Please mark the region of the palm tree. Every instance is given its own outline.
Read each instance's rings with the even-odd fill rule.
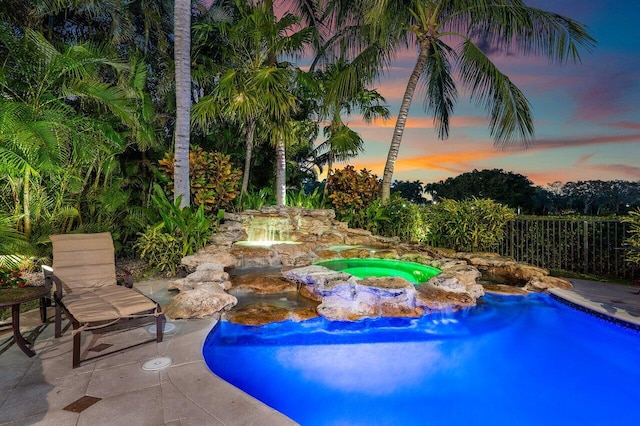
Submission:
[[[365,85],[367,81],[359,76],[357,66],[342,59],[327,66],[326,70],[313,72],[317,83],[315,89],[317,98],[319,99],[318,114],[319,121],[329,121],[324,130],[324,135],[328,138],[316,148],[316,153],[321,153],[317,158],[318,165],[327,164],[327,172],[330,173],[334,161],[345,161],[358,155],[363,149],[363,141],[360,136],[343,122],[343,115],[349,116],[352,112],[360,112],[365,122],[370,123],[375,119],[380,118],[386,119],[389,115],[388,108],[384,105],[385,99],[375,90],[367,89]]]
[[[126,80],[122,75],[127,69],[126,65],[118,62],[91,44],[74,44],[59,50],[38,32],[27,30],[20,39],[12,30],[0,27],[0,49],[5,55],[0,83],[0,179],[10,191],[13,202],[13,213],[20,218],[18,229],[28,238],[31,232],[32,217],[38,217],[44,204],[56,211],[64,211],[69,204],[64,198],[71,192],[78,194],[90,186],[103,187],[115,169],[113,157],[127,148],[129,141],[118,130],[126,130],[129,135],[147,134],[140,110],[138,94],[126,88],[106,82],[101,72],[107,69]],[[144,81],[144,65],[141,67],[130,73],[131,80]]]
[[[484,45],[504,51],[546,56],[551,60],[562,62],[568,60],[579,61],[579,48],[591,49],[595,43],[582,24],[561,15],[529,7],[522,0],[364,0],[357,2],[364,12],[364,26],[360,28],[364,43],[379,46],[381,55],[377,63],[388,63],[396,50],[406,45],[414,45],[418,51],[416,63],[408,81],[402,100],[389,150],[383,177],[382,199],[385,203],[389,198],[393,172],[413,96],[419,82],[425,87],[425,109],[434,114],[434,123],[440,138],[447,138],[449,133],[449,121],[457,95],[457,86],[452,73],[453,65],[458,66],[460,83],[470,89],[471,97],[488,111],[490,134],[498,145],[507,145],[519,139],[526,145],[533,135],[534,130],[529,103],[523,94],[508,77],[495,66],[480,46]],[[459,45],[451,46],[457,40],[461,41]]]
[[[174,11],[174,57],[175,77],[176,111],[174,146],[174,200],[181,199],[181,207],[190,206],[189,157],[190,129],[191,97],[191,0],[175,0]]]
[[[242,191],[246,192],[248,186],[255,130],[259,126],[267,133],[276,149],[277,205],[284,205],[286,194],[286,167],[284,139],[288,134],[284,131],[296,110],[298,100],[292,92],[292,87],[296,74],[295,68],[287,62],[278,62],[278,56],[294,56],[302,53],[305,46],[310,43],[312,32],[308,27],[295,31],[301,19],[287,12],[279,19],[275,16],[272,2],[252,6],[239,1],[231,1],[238,18],[230,22],[222,21],[216,23],[217,29],[224,35],[230,55],[228,67],[222,74],[210,95],[202,97],[194,107],[193,120],[203,126],[223,118],[241,125],[245,136],[245,162]]]

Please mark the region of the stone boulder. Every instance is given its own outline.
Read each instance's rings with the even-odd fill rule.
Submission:
[[[206,263],[198,265],[195,271],[183,278],[172,281],[168,284],[168,290],[174,290],[183,291],[193,289],[202,285],[218,285],[224,289],[229,289],[231,286],[228,273],[224,271],[224,266],[218,263]]]
[[[228,248],[220,247],[212,245],[209,245],[192,255],[182,258],[181,264],[191,271],[196,269],[200,264],[218,264],[225,268],[231,268],[237,266],[239,266],[237,258],[231,254]]]
[[[391,317],[418,317],[427,312],[455,310],[474,305],[476,298],[484,294],[483,287],[475,282],[480,274],[478,270],[470,266],[457,264],[455,269],[439,275],[431,279],[428,284],[416,285],[400,277],[372,277],[365,279],[359,279],[343,272],[333,271],[317,265],[294,269],[284,272],[284,277],[302,287],[300,291],[301,295],[321,302],[317,309],[318,313],[329,320],[350,321],[366,318]]]
[[[398,252],[394,249],[378,249],[380,250],[375,250],[371,252],[372,257],[382,259],[388,259],[395,260],[399,258]]]
[[[324,249],[320,249],[315,251],[316,256],[318,256],[318,260],[327,260],[338,259],[342,257],[340,253],[339,252],[335,250]]]
[[[314,250],[316,246],[311,243],[303,243],[299,244],[277,244],[272,246],[272,250],[276,252],[278,258],[283,266],[306,266],[319,260],[319,256],[315,254]]]
[[[429,280],[428,284],[434,287],[440,288],[449,292],[460,293],[467,293],[474,301],[485,294],[483,288],[477,281],[481,275],[479,270],[469,265],[452,264],[448,269],[445,269],[439,274]]]
[[[475,253],[466,253],[458,252],[451,255],[458,259],[463,259],[471,265],[479,269],[484,277],[486,279],[511,285],[522,286],[534,278],[539,278],[550,274],[546,269],[523,263],[519,263],[510,257],[500,255],[496,253],[487,253],[483,252]]]
[[[530,293],[522,288],[508,285],[500,284],[483,284],[483,289],[484,287],[485,292],[496,294],[505,295],[526,295]]]
[[[298,321],[302,321],[317,317],[318,315],[314,307],[304,307],[288,308],[275,306],[267,303],[255,303],[239,309],[225,313],[223,317],[227,321],[238,324],[258,326],[278,322],[289,320]]]
[[[241,293],[269,294],[285,292],[293,291],[294,292],[297,290],[297,286],[280,275],[271,275],[257,276],[253,274],[249,274],[245,275],[240,275],[233,278],[233,288],[236,292]]]
[[[336,285],[346,282],[355,282],[355,278],[351,275],[347,273],[331,270],[325,267],[317,265],[311,265],[305,267],[297,268],[282,272],[283,276],[288,280],[294,283],[298,286],[304,286],[308,292],[320,298],[330,293],[331,289]]]
[[[202,285],[196,288],[190,290],[182,291],[166,304],[162,308],[163,312],[170,318],[175,319],[183,319],[204,318],[219,314],[232,308],[237,303],[237,299],[233,296],[227,293],[217,285],[212,284],[210,285]]]
[[[512,264],[507,264],[499,266],[488,267],[483,273],[491,280],[508,284],[517,285],[523,285],[535,278],[541,278],[549,275],[549,272],[545,269],[531,265],[520,263],[516,263]]]
[[[424,309],[425,313],[430,313],[446,311],[455,311],[475,305],[476,301],[469,293],[460,291],[448,291],[443,288],[428,283],[417,286],[416,305]]]
[[[318,313],[329,320],[350,321],[366,318],[389,317],[418,317],[423,314],[423,310],[415,305],[415,288],[411,283],[401,278],[392,277],[390,278],[370,278],[353,282],[345,282],[334,285],[331,292],[322,298],[322,302],[317,309]]]
[[[570,289],[574,287],[568,280],[561,278],[549,276],[543,276],[539,277],[534,277],[525,285],[524,290],[535,292],[548,292],[546,291],[551,288]]]

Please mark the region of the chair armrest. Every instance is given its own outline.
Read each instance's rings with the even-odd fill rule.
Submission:
[[[45,279],[45,286],[51,287],[52,283],[55,284],[55,294],[58,300],[62,300],[63,286],[62,281],[56,276],[52,267],[44,265],[41,266]]]
[[[50,291],[52,286],[54,274],[53,269],[52,267],[45,265],[41,265],[41,269],[43,273],[45,285],[46,288]]]

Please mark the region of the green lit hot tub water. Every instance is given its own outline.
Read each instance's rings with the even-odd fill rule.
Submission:
[[[345,272],[359,278],[376,277],[400,277],[417,284],[422,283],[439,274],[442,271],[436,268],[412,262],[384,259],[366,258],[368,259],[339,259],[319,262],[315,264],[320,265],[332,270]]]

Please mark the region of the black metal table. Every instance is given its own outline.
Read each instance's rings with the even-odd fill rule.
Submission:
[[[42,299],[50,294],[50,287],[45,286],[41,287],[28,287],[5,289],[0,289],[0,307],[11,307],[12,313],[12,328],[15,341],[18,346],[24,353],[30,357],[34,356],[35,352],[28,347],[26,341],[20,332],[20,327],[19,323],[20,315],[20,304],[36,300],[41,298],[41,319],[46,322],[46,312],[44,318],[42,312],[43,306]]]

